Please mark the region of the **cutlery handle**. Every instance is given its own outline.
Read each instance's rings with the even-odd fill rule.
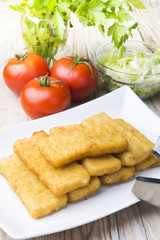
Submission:
[[[160,136],[159,136],[154,147],[152,151],[153,154],[160,159]]]

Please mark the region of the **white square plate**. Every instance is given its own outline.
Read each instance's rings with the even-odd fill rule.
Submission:
[[[53,233],[69,229],[101,218],[138,202],[138,200],[131,192],[134,180],[123,183],[110,186],[103,185],[98,191],[86,200],[82,200],[74,204],[69,204],[63,209],[46,217],[36,220],[31,217],[14,192],[12,191],[7,182],[1,175],[0,177],[0,227],[10,236],[15,239],[24,239]],[[131,89],[127,87],[124,87],[113,92],[82,105],[57,114],[11,127],[0,129],[0,158],[7,156],[13,152],[13,144],[15,140],[26,137],[30,137],[34,131],[40,130],[42,129],[48,132],[49,129],[54,126],[78,123],[82,120],[100,112],[104,112],[113,118],[122,118],[130,123],[148,137],[151,141],[155,142],[160,133],[160,120],[152,111],[148,109],[142,101],[133,93]],[[156,168],[145,171],[140,175],[152,177],[159,177],[159,168]]]

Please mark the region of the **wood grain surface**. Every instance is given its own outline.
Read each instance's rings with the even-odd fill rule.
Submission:
[[[160,240],[160,209],[143,202],[141,202],[111,215],[91,223],[69,230],[47,236],[44,236],[33,239],[35,240]],[[6,60],[12,57],[14,52],[21,50],[25,47],[23,41],[21,34],[20,15],[8,8],[8,3],[0,2],[0,49],[0,127],[7,126],[31,120],[22,110],[20,104],[19,97],[10,92],[3,83],[2,74],[3,67]],[[134,35],[134,39],[138,40],[142,40],[155,43],[160,45],[160,0],[142,0],[146,7],[146,10],[140,10],[134,9],[133,15],[135,20],[139,22],[138,30],[135,31]],[[93,55],[94,51],[99,44],[109,40],[105,40],[100,34],[96,28],[85,28],[81,26],[73,16],[73,22],[76,23],[76,28],[70,29],[66,51],[69,53],[76,53],[93,59]],[[158,96],[145,100],[145,104],[160,117],[160,94]],[[94,94],[84,101],[74,104],[73,106],[98,97],[107,93],[107,91],[100,82],[98,87]],[[0,240],[12,240],[9,236],[4,233],[4,231],[0,230]],[[15,3],[18,0],[13,0],[9,2]]]

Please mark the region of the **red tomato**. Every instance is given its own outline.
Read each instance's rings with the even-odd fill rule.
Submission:
[[[42,76],[46,75],[49,71],[49,68],[45,60],[40,56],[36,54],[32,53],[27,53],[22,55],[18,55],[14,58],[10,60],[9,61],[5,67],[3,71],[3,77],[6,84],[8,88],[12,91],[17,94],[20,94],[24,86],[31,80],[36,77]]]
[[[50,77],[45,76],[40,78],[31,80],[23,89],[20,96],[21,102],[23,109],[26,113],[28,115],[33,119],[42,117],[62,111],[66,109],[70,106],[71,101],[71,97],[69,88],[66,82],[54,80]]]
[[[67,82],[70,88],[71,92],[72,100],[77,101],[77,100],[81,100],[87,97],[91,94],[92,94],[96,87],[98,82],[98,73],[94,65],[87,61],[82,58],[74,57],[68,57],[66,58],[62,58],[56,62],[55,63],[52,67],[50,74],[50,76],[54,77],[58,79],[63,80]],[[73,67],[72,69],[70,68]]]

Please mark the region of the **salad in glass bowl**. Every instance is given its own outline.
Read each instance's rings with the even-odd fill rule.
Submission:
[[[157,45],[145,42],[129,41],[119,50],[114,47],[112,43],[99,46],[95,52],[94,58],[95,64],[98,70],[101,80],[105,85],[110,92],[122,86],[126,85],[130,87],[140,98],[144,99],[152,96],[159,92],[160,92],[160,49]]]

